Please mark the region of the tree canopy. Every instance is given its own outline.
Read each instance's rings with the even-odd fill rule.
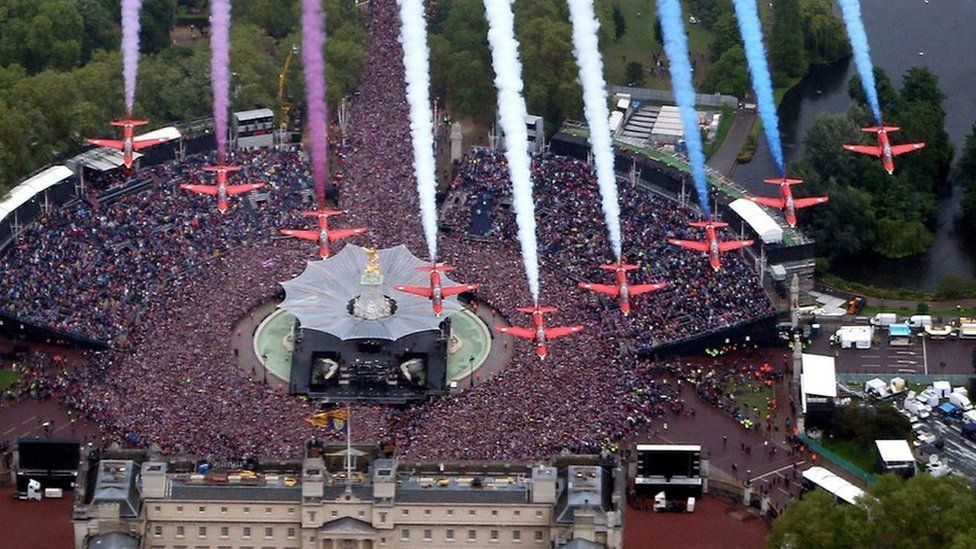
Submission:
[[[968,487],[964,478],[953,476],[934,478],[924,473],[906,480],[894,475],[884,475],[867,490],[866,494],[855,505],[835,504],[831,495],[819,489],[788,506],[784,514],[775,520],[765,545],[771,549],[777,548],[813,549],[844,547],[950,547],[955,548],[972,547],[976,540],[976,527],[971,518],[976,510],[976,493]]]
[[[565,118],[581,116],[582,110],[582,94],[578,81],[578,69],[573,55],[572,28],[565,0],[516,0],[514,7],[516,36],[520,43],[520,54],[523,70],[524,92],[529,112],[544,116],[548,130],[557,130]],[[432,79],[435,93],[445,98],[452,111],[461,116],[490,117],[495,111],[495,94],[490,53],[487,42],[487,26],[482,0],[440,0],[435,11],[436,15],[430,26],[432,58],[431,63]],[[612,8],[607,0],[596,0],[596,13],[601,22],[600,39],[603,44],[613,40],[614,24]]]
[[[851,96],[862,105],[844,114],[825,115],[815,123],[807,135],[805,157],[792,165],[792,171],[807,182],[805,192],[830,195],[830,202],[804,222],[806,228],[822,245],[819,249],[831,261],[841,261],[854,256],[875,254],[890,258],[904,258],[923,252],[932,242],[933,213],[938,199],[949,192],[948,175],[954,151],[944,128],[945,114],[942,108],[943,97],[936,76],[926,68],[911,68],[904,74],[902,90],[895,90],[885,72],[875,69],[879,93],[887,118],[885,124],[900,126],[902,131],[892,134],[893,143],[924,141],[926,148],[897,158],[895,176],[889,176],[881,169],[878,159],[846,152],[838,145],[844,143],[872,142],[873,136],[862,133],[859,127],[875,125],[864,105],[864,96],[858,81],[850,83]]]
[[[771,16],[765,23],[767,54],[774,86],[783,86],[789,84],[806,73],[810,66],[834,63],[850,55],[850,48],[842,21],[833,13],[831,0],[781,0],[772,4]],[[743,45],[731,1],[699,0],[700,13],[708,15],[700,23],[710,28],[714,37],[709,50],[712,64],[702,84],[702,91],[732,94],[741,97],[748,92],[750,83],[746,71],[746,59],[733,48]],[[745,87],[741,79],[746,74]]]
[[[118,0],[0,0],[0,108],[5,114],[0,120],[0,192],[34,169],[77,152],[86,137],[105,135],[106,121],[118,116],[122,103],[121,56],[118,51],[120,37]],[[156,125],[211,115],[209,43],[203,39],[181,46],[172,45],[169,37],[179,9],[200,8],[200,2],[179,4],[174,0],[146,0],[143,5],[141,39],[143,56],[140,60],[136,112]],[[291,46],[300,42],[298,0],[277,1],[243,0],[234,3],[231,37],[231,102],[236,110],[264,106],[276,108],[278,73]],[[328,32],[325,48],[330,102],[336,102],[357,82],[364,61],[365,17],[352,0],[324,0]],[[296,105],[304,102],[299,57],[286,85]]]

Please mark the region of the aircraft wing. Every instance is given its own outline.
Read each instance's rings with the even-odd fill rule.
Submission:
[[[829,200],[829,197],[823,196],[825,197],[818,197],[802,198],[794,199],[794,204],[795,208],[804,208],[820,204],[825,203]]]
[[[748,199],[756,203],[771,207],[778,209],[783,209],[785,205],[783,200],[781,198],[769,197],[748,197]]]
[[[285,235],[305,240],[314,241],[318,242],[319,236],[319,231],[303,230],[282,229],[280,232]]]
[[[329,229],[329,238],[330,242],[334,242],[338,240],[361,234],[365,233],[368,230],[365,228],[356,228],[352,229]]]
[[[719,251],[724,253],[725,252],[731,251],[746,247],[751,245],[755,242],[752,240],[732,240],[732,241],[719,242]]]
[[[544,330],[547,339],[553,339],[573,334],[582,331],[584,327],[581,325],[577,325],[573,326],[569,326],[550,328]]]
[[[399,291],[416,295],[427,298],[432,298],[432,293],[430,287],[424,286],[409,286],[399,285],[394,288]]]
[[[133,142],[133,147],[135,150],[139,150],[163,143],[170,140],[167,138],[157,138],[143,139],[141,140],[137,138]]]
[[[511,327],[497,327],[499,332],[516,337],[528,339],[535,339],[536,333],[534,329],[513,326]]]
[[[226,186],[226,191],[229,196],[233,196],[249,192],[255,190],[264,186],[264,183],[256,183],[252,184],[230,185]]]
[[[605,294],[615,296],[619,295],[619,287],[615,285],[596,284],[588,283],[580,283],[579,286],[581,288]]]
[[[218,190],[217,186],[209,185],[202,185],[184,184],[179,185],[181,188],[195,193],[214,196],[218,195]]]
[[[878,157],[881,157],[883,153],[880,147],[876,146],[862,145],[850,145],[846,144],[842,146],[846,150],[857,153],[870,155]]]
[[[893,145],[890,147],[893,156],[904,154],[910,152],[923,148],[925,145],[925,143],[910,143],[912,144]]]
[[[118,150],[122,150],[124,146],[123,141],[118,140],[96,139],[86,139],[87,142],[98,146],[106,147]]]
[[[669,243],[692,250],[702,252],[707,252],[709,248],[708,243],[701,241],[693,241],[674,239],[668,239]]]
[[[667,286],[667,283],[655,283],[653,284],[631,285],[630,284],[629,289],[631,295],[636,295],[656,291],[661,289]]]
[[[442,297],[448,297],[460,294],[469,291],[473,291],[477,289],[479,285],[477,284],[463,284],[461,285],[442,287]]]

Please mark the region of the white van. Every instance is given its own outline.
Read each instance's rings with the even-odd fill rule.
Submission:
[[[912,315],[906,323],[913,329],[923,329],[933,324],[931,315]]]
[[[877,327],[886,327],[892,324],[897,323],[897,315],[894,313],[878,313],[870,319],[870,324]]]
[[[955,392],[949,395],[949,402],[965,411],[973,410],[973,406],[970,401],[966,396]]]

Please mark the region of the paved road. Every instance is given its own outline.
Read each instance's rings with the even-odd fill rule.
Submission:
[[[959,423],[949,424],[945,422],[934,413],[927,421],[921,421],[930,427],[933,432],[944,439],[945,445],[937,454],[947,462],[950,468],[972,480],[976,479],[976,443],[965,439],[961,436]]]
[[[736,164],[736,159],[744,144],[757,118],[757,114],[738,110],[733,113],[733,122],[722,144],[707,162],[708,165],[730,177]]]

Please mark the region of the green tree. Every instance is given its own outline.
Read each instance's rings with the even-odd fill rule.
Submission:
[[[63,70],[71,69],[80,62],[82,55],[83,20],[75,0],[48,0],[41,2],[33,0],[4,0],[0,5],[0,65],[15,63],[21,65],[30,73],[36,73],[49,68]]]
[[[897,89],[893,85],[889,77],[885,71],[878,67],[874,67],[873,72],[876,85],[875,87],[881,107],[887,111],[892,111],[897,110],[897,104],[900,99]],[[863,107],[867,109],[867,100],[861,82],[860,76],[855,73],[851,78],[848,84],[848,94],[854,101]],[[869,124],[874,125],[874,121],[868,118],[869,114],[865,112],[865,122]]]
[[[612,15],[614,27],[614,40],[618,41],[626,34],[627,28],[625,19],[619,5],[615,4],[613,7]]]
[[[177,8],[176,0],[144,0],[140,17],[140,48],[143,53],[155,53],[161,51],[171,45],[170,34],[174,26]]]
[[[582,91],[578,82],[578,68],[573,54],[572,31],[566,2],[562,0],[534,0],[515,4],[517,38],[520,42],[520,51],[525,79],[525,96],[529,112],[544,116],[548,128],[552,131],[559,128],[566,117],[578,118],[582,111]]]
[[[714,25],[714,38],[710,45],[710,59],[714,62],[718,61],[722,55],[735,46],[742,46],[742,42],[738,27],[737,21],[732,13],[725,13],[718,18]]]
[[[963,213],[960,222],[963,229],[963,234],[972,235],[976,225],[976,123],[974,123],[967,137],[963,153],[956,167],[954,178],[955,182],[962,186],[964,192],[962,205]]]
[[[235,21],[242,24],[253,25],[261,27],[265,33],[278,40],[285,38],[299,26],[299,20],[300,8],[298,0],[235,0],[233,9]],[[327,22],[328,28],[331,35],[332,23],[331,18]]]
[[[489,113],[493,112],[494,93],[491,62],[487,42],[487,24],[484,17],[484,8],[479,0],[454,0],[446,4],[440,4],[439,16],[434,25],[442,29],[441,33],[432,35],[430,39],[431,49],[432,84],[435,94],[445,97],[449,106],[457,115],[490,117]]]
[[[750,91],[750,80],[747,71],[744,48],[740,45],[734,45],[723,54],[716,62],[712,64],[702,84],[702,91],[708,93],[721,93],[743,98]]]
[[[833,6],[831,0],[807,0],[802,4],[804,46],[809,64],[819,65],[835,63],[852,54],[843,23],[833,12]]]
[[[119,15],[117,3],[110,0],[78,0],[78,10],[83,19],[82,48],[82,62],[87,62],[91,57],[93,52],[97,50],[110,50],[118,48],[120,38]]]
[[[773,19],[768,49],[772,68],[774,85],[782,85],[791,79],[800,77],[806,72],[809,65],[804,47],[803,20],[799,0],[777,0],[773,5],[772,11]]]
[[[976,495],[967,486],[964,478],[950,476],[935,478],[928,475],[918,475],[907,480],[894,475],[885,475],[867,489],[866,493],[855,505],[835,504],[832,497],[819,490],[788,506],[786,512],[775,521],[766,542],[768,548],[802,547],[807,548],[860,547],[965,547],[976,538],[976,527],[971,518],[976,509]]]
[[[645,68],[643,64],[637,61],[631,61],[626,65],[625,76],[628,85],[636,86],[638,87],[643,86],[645,79]]]

